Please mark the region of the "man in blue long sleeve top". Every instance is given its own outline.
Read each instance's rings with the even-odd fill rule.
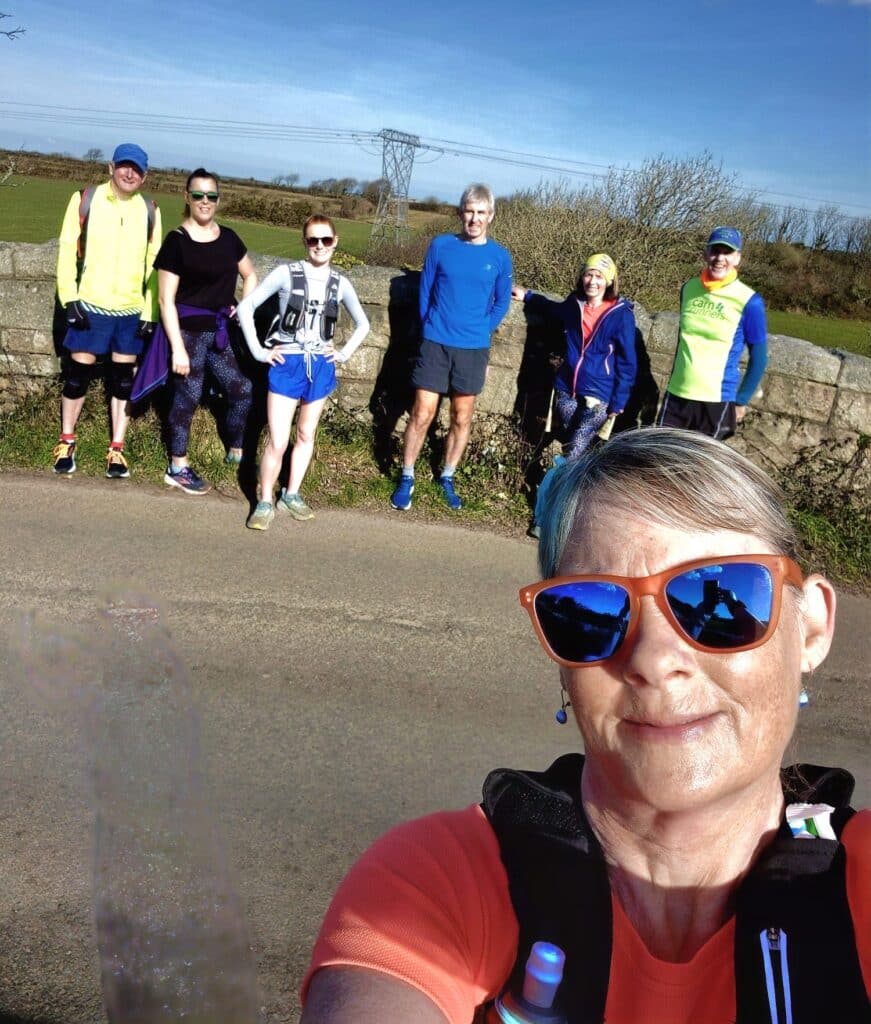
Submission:
[[[716,227],[709,237],[704,256],[705,266],[700,275],[685,283],[681,291],[679,338],[673,366],[659,418],[659,425],[695,430],[723,440],[733,434],[761,380],[767,363],[767,332],[764,302],[758,294],[738,280],[737,271],[742,255],[742,236],[736,228]],[[746,345],[748,352],[748,364],[742,379],[738,362]]]
[[[414,466],[443,394],[450,395],[451,421],[445,447],[445,459],[440,481],[447,505],[456,511],[463,506],[453,484],[454,472],[468,444],[476,396],[482,391],[485,382],[491,336],[507,313],[511,298],[512,264],[508,250],[486,237],[496,209],[493,194],[488,186],[474,183],[465,190],[459,204],[460,233],[435,237],[429,246],[421,277],[419,299],[423,341],[411,379],[417,393],[404,436],[402,477],[390,500],[392,508],[405,511],[411,507],[414,488]]]

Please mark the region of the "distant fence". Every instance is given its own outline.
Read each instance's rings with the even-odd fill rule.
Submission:
[[[871,432],[871,358],[822,348],[802,340],[771,334],[769,364],[760,393],[754,399],[743,428],[731,443],[768,469],[790,466],[807,448],[823,446],[850,460]],[[371,323],[371,333],[350,362],[338,370],[342,380],[335,401],[356,416],[370,417],[385,436],[401,427],[412,396],[408,384],[409,366],[418,345],[417,273],[363,266],[348,271]],[[57,377],[59,366],[53,323],[57,242],[42,244],[0,243],[0,413],[9,413],[25,394]],[[532,317],[528,322],[520,304],[515,303],[494,337],[487,383],[479,402],[476,429],[495,439],[503,432],[521,429],[534,446],[541,440],[550,396],[554,358],[560,342],[552,327]],[[651,316],[636,306],[640,378],[622,427],[650,421],[670,369],[677,337],[677,313],[665,312]],[[278,261],[255,256],[258,273],[264,275]],[[866,469],[853,479],[853,486],[871,486],[871,469]]]

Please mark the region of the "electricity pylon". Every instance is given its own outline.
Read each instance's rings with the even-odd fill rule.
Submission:
[[[421,146],[419,136],[391,129],[384,129],[378,133],[383,142],[382,181],[375,218],[369,239],[372,243],[390,239],[399,245],[407,236],[408,229],[407,220],[410,182],[416,148]]]

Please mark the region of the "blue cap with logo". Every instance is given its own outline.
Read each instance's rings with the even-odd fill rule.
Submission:
[[[144,176],[147,172],[148,168],[148,157],[144,150],[139,146],[133,143],[124,143],[117,146],[113,154],[112,163],[116,165],[125,162],[134,164]]]
[[[708,247],[715,245],[723,245],[735,250],[741,250],[743,247],[742,237],[740,232],[736,228],[723,226],[719,226],[714,229],[708,239],[707,244]]]

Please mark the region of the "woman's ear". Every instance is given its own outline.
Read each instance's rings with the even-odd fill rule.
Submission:
[[[835,624],[836,598],[834,589],[827,579],[815,573],[803,582],[803,598],[800,608],[800,614],[802,634],[802,654],[801,669],[802,673],[812,672],[822,663],[829,651],[833,638]]]

